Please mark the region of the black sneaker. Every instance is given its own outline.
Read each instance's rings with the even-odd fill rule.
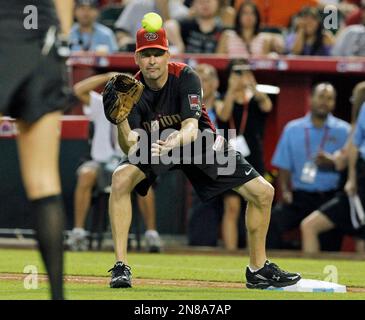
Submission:
[[[120,261],[117,261],[113,268],[108,271],[108,272],[112,272],[111,276],[110,287],[113,288],[127,288],[131,287],[131,281],[132,277],[131,268]]]
[[[282,270],[275,264],[267,260],[263,268],[255,272],[251,272],[247,266],[246,271],[246,287],[250,289],[265,289],[271,286],[276,287],[285,287],[297,283],[301,278],[300,274],[296,273],[290,273]]]

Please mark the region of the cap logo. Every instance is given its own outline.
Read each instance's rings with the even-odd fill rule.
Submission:
[[[158,34],[156,33],[147,33],[143,36],[145,37],[147,41],[154,41],[158,39]]]

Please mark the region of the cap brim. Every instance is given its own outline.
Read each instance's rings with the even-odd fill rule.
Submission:
[[[168,47],[163,46],[159,45],[145,45],[147,46],[143,46],[135,50],[137,51],[134,52],[139,52],[146,49],[153,48],[161,49],[167,51],[168,51]]]

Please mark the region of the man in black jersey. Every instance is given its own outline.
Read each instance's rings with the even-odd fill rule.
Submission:
[[[299,274],[286,272],[267,260],[265,250],[265,240],[270,218],[270,214],[274,193],[273,187],[263,178],[256,171],[243,157],[240,153],[229,148],[223,137],[216,135],[214,126],[211,122],[201,101],[202,90],[199,76],[186,64],[169,62],[170,57],[165,30],[161,29],[153,34],[141,29],[137,33],[135,60],[140,69],[136,76],[145,86],[142,96],[127,119],[118,125],[118,137],[120,146],[128,156],[115,171],[113,175],[109,207],[116,259],[112,272],[110,286],[114,288],[131,287],[131,271],[127,261],[127,245],[128,233],[131,222],[131,206],[130,195],[133,189],[144,196],[159,173],[169,170],[180,169],[184,171],[202,200],[208,200],[228,190],[232,189],[243,196],[248,202],[246,215],[250,252],[250,264],[246,270],[247,288],[266,288],[270,286],[281,287],[296,283],[301,279]],[[191,164],[186,161],[189,156],[183,153],[179,163],[166,164],[156,161],[176,150],[188,149],[194,146],[194,156],[190,156]],[[214,139],[213,143],[201,143],[201,154],[205,156],[214,155],[213,162],[196,160],[196,146],[200,141],[203,134]],[[228,174],[221,169],[226,165],[234,162],[233,170]],[[218,158],[222,154],[227,157],[224,165]],[[164,136],[164,129],[171,129],[169,136]],[[135,155],[145,153],[147,149],[147,159]]]
[[[17,140],[21,172],[31,211],[34,216],[34,225],[41,254],[48,273],[52,299],[63,299],[63,243],[64,213],[58,165],[59,151],[59,120],[66,103],[65,84],[63,76],[64,59],[59,56],[65,53],[65,47],[58,44],[64,43],[72,25],[73,9],[73,0],[65,0],[38,0],[35,5],[29,6],[29,1],[21,0],[8,1],[0,0],[0,113],[0,122],[3,115],[10,116],[16,119],[18,132]],[[36,12],[36,24],[33,18],[33,26],[26,23],[26,16],[25,12]]]

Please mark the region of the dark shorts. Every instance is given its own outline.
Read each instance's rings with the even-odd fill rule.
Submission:
[[[355,228],[355,227],[351,218],[350,209],[349,198],[345,192],[340,192],[332,199],[320,207],[318,210],[330,219],[338,229],[339,229],[345,234],[359,237],[365,240],[365,225],[359,228]]]
[[[365,226],[359,227],[358,221],[354,215],[351,219],[350,204],[349,199],[345,192],[340,192],[332,199],[319,208],[319,211],[326,215],[334,224],[346,234],[352,235],[360,238],[365,239]],[[363,159],[359,159],[356,167],[357,171],[357,182],[358,194],[361,201],[364,208],[365,206],[365,162]]]
[[[260,176],[260,175],[244,158],[238,151],[231,155],[235,157],[236,165],[234,172],[230,175],[223,175],[213,174],[223,167],[217,163],[201,165],[188,164],[176,165],[169,168],[168,171],[181,169],[192,184],[196,192],[202,201],[207,201],[227,191],[244,184],[251,180]],[[149,188],[154,182],[158,175],[151,164],[133,164],[146,174],[146,178],[134,187],[138,194],[143,196],[147,194]],[[124,158],[120,164],[131,164],[127,158]]]
[[[309,192],[301,190],[293,191],[293,201],[291,204],[279,203],[274,207],[271,218],[271,223],[279,233],[283,233],[299,226],[303,219],[304,219],[311,213],[316,210],[325,203],[326,203],[336,195],[336,191],[320,192]]]
[[[267,248],[272,249],[299,249],[301,243],[296,243],[286,238],[288,232],[299,227],[301,223],[307,216],[327,202],[331,200],[335,195],[337,191],[317,192],[309,192],[301,190],[293,191],[293,202],[290,204],[286,204],[278,203],[273,209],[270,222],[270,225],[267,237]],[[327,251],[336,251],[340,249],[342,241],[342,233],[336,229],[323,233],[320,237],[321,249]]]
[[[8,45],[0,45],[0,98],[0,114],[23,120],[29,123],[34,122],[46,114],[58,110],[64,110],[67,103],[67,94],[66,69],[65,62],[58,56],[54,47],[50,51],[47,55],[41,55],[41,48],[42,45],[40,41],[26,42],[13,42]]]

